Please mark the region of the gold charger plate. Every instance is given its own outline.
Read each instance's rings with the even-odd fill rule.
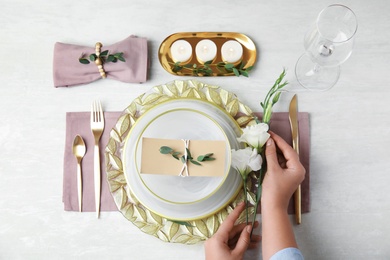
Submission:
[[[182,33],[176,33],[169,36],[160,44],[158,56],[162,67],[168,72],[174,75],[182,76],[235,76],[234,72],[230,71],[230,72],[219,69],[216,65],[220,62],[223,62],[221,52],[218,51],[215,58],[209,67],[212,71],[211,75],[207,75],[200,73],[194,73],[190,70],[184,68],[179,71],[174,71],[174,65],[175,63],[172,58],[170,52],[170,48],[173,43],[178,40],[185,40],[189,42],[193,50],[192,57],[187,61],[179,64],[184,67],[188,64],[195,65],[200,68],[204,65],[198,61],[195,52],[196,43],[204,39],[208,39],[213,41],[216,45],[218,50],[220,50],[224,43],[229,40],[235,40],[241,44],[243,48],[243,55],[240,61],[233,64],[239,66],[241,60],[244,64],[243,69],[253,66],[256,61],[257,54],[255,45],[249,37],[241,33],[227,32],[184,32]]]
[[[109,140],[105,150],[105,157],[107,173],[107,179],[111,193],[118,208],[122,214],[142,231],[159,239],[168,242],[192,244],[202,241],[210,237],[215,233],[222,222],[238,203],[244,200],[244,192],[241,190],[237,196],[232,199],[231,203],[216,213],[206,218],[184,222],[180,221],[175,221],[164,218],[150,211],[141,204],[131,193],[128,186],[123,169],[123,165],[121,157],[126,138],[131,128],[140,116],[149,109],[163,102],[174,99],[197,99],[211,103],[230,114],[242,128],[248,124],[254,123],[254,117],[250,108],[239,101],[236,95],[217,86],[212,86],[193,80],[186,80],[184,81],[175,81],[152,88],[150,92],[145,93],[136,98],[123,112],[119,118],[115,126],[111,131]],[[251,203],[254,203],[255,194],[248,192],[248,198]],[[245,221],[245,214],[240,217],[241,222]],[[253,214],[253,208],[250,208],[250,214]],[[249,183],[248,187],[252,187]]]

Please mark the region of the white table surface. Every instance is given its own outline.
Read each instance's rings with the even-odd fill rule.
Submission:
[[[257,46],[259,55],[256,67],[249,78],[223,77],[200,78],[202,82],[218,85],[237,94],[240,99],[255,110],[260,110],[259,102],[285,66],[288,71],[287,78],[292,82],[290,86],[296,88],[294,81],[294,64],[303,51],[303,35],[320,10],[334,1],[292,1],[284,0],[262,1],[188,1],[158,0],[146,1],[136,0],[90,1],[0,0],[0,84],[1,88],[0,101],[0,211],[0,259],[204,259],[203,243],[195,245],[169,244],[143,233],[118,212],[103,212],[99,220],[91,213],[64,212],[62,201],[62,175],[65,129],[65,113],[69,111],[88,111],[93,100],[100,99],[106,111],[121,111],[136,97],[156,85],[184,78],[171,75],[160,66],[157,55],[159,45],[168,35],[178,32],[202,31],[241,32],[251,37]],[[390,64],[390,2],[386,0],[367,1],[363,0],[349,0],[341,2],[354,9],[359,21],[359,26],[354,53],[343,66],[339,83],[330,91],[322,93],[299,92],[299,110],[311,112],[311,213],[303,215],[303,224],[294,227],[298,243],[306,259],[390,259],[390,148],[390,95],[388,79]],[[91,84],[69,88],[54,88],[52,78],[53,45],[57,41],[93,46],[98,40],[107,45],[123,39],[131,34],[148,37],[151,57],[150,77],[145,84],[127,84],[111,80],[100,80]],[[291,93],[286,93],[275,107],[275,111],[287,111]],[[260,253],[256,250],[247,253],[247,259],[261,259]]]

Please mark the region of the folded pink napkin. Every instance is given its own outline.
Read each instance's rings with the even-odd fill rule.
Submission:
[[[87,64],[82,64],[78,61],[82,54],[88,56],[95,53],[95,43],[88,47],[57,42],[54,47],[53,66],[53,78],[55,87],[64,87],[89,83],[97,80],[101,78],[98,68],[94,62]],[[108,62],[104,64],[104,69],[108,78],[117,80],[128,83],[141,83],[147,81],[148,59],[147,39],[130,35],[129,37],[115,44],[105,46],[103,41],[103,46],[101,52],[108,50],[111,54],[122,52],[125,62],[119,61],[115,62]]]
[[[76,168],[77,162],[72,152],[72,146],[74,138],[77,134],[82,135],[87,147],[87,151],[82,161],[83,181],[83,211],[95,211],[94,186],[93,161],[93,150],[94,140],[90,128],[90,112],[68,112],[66,115],[66,133],[64,163],[63,184],[63,197],[64,209],[68,211],[78,211],[78,198]],[[300,151],[300,159],[306,169],[306,177],[302,185],[302,213],[309,212],[310,208],[310,197],[309,188],[310,172],[309,155],[310,151],[309,114],[305,112],[300,112],[298,116],[299,123]],[[114,211],[118,210],[109,189],[106,172],[104,156],[104,150],[109,138],[110,131],[113,128],[122,112],[104,112],[105,122],[105,129],[100,141],[101,147],[101,168],[102,176],[101,211]],[[281,112],[279,113],[273,113],[270,125],[270,129],[281,136],[291,144],[291,133],[288,116],[288,113]],[[293,202],[291,200],[288,213],[293,214],[294,212]],[[256,113],[257,117],[261,118],[261,113]]]

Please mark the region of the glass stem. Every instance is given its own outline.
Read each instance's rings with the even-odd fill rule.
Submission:
[[[313,71],[312,69],[313,73],[319,73],[321,69],[321,66],[316,63],[314,66]]]

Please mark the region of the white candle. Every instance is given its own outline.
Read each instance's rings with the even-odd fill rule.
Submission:
[[[189,60],[191,58],[192,54],[192,47],[190,43],[184,40],[177,40],[172,44],[170,48],[171,56],[174,62],[185,62]]]
[[[242,45],[238,42],[234,40],[229,40],[223,44],[221,49],[222,59],[224,62],[233,63],[237,62],[238,61],[242,58],[243,53],[243,49]]]
[[[197,45],[195,50],[198,61],[202,63],[213,60],[216,56],[217,51],[217,47],[215,43],[213,41],[206,39],[199,41]]]

